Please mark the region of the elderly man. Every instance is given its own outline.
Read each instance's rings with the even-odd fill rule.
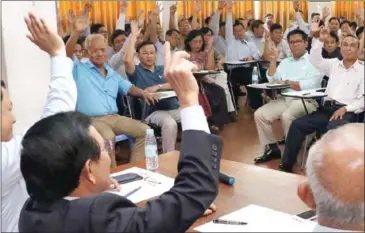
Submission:
[[[122,134],[126,134],[135,138],[136,142],[133,148],[131,159],[133,161],[144,160],[144,148],[146,131],[149,127],[141,122],[117,114],[118,110],[116,100],[118,94],[127,95],[144,98],[147,103],[154,102],[156,98],[149,93],[138,88],[123,78],[107,64],[107,42],[103,36],[99,34],[91,34],[86,39],[85,46],[90,60],[82,61],[74,59],[73,75],[77,85],[78,95],[76,110],[92,117],[92,124],[97,129],[104,139],[111,141],[114,145],[116,135]],[[78,18],[75,22],[75,30],[72,34],[66,46],[67,55],[72,58],[72,50],[80,32],[88,26],[88,22],[83,18]],[[115,152],[113,148],[111,155],[112,167],[116,166]]]
[[[316,210],[318,217],[317,219],[318,223],[314,230],[316,232],[364,231],[364,124],[358,123],[352,123],[331,131],[325,135],[310,149],[306,167],[306,172],[308,179],[298,186],[298,195],[311,209]]]
[[[3,81],[1,81],[1,99],[2,105],[1,118],[2,174],[1,218],[2,222],[1,228],[2,232],[19,232],[18,225],[19,215],[22,207],[28,196],[24,180],[20,170],[20,152],[22,147],[21,142],[25,132],[13,137],[13,125],[15,122],[15,118],[12,112],[12,103],[10,100]],[[75,110],[77,95],[76,86],[72,74],[72,61],[66,57],[65,46],[61,38],[54,32],[49,30],[48,26],[43,20],[39,21],[33,14],[29,14],[29,18],[26,19],[26,23],[31,34],[28,38],[41,49],[50,55],[51,71],[50,88],[45,106],[41,116],[42,118],[47,117],[59,112]]]
[[[210,135],[208,125],[203,110],[198,101],[198,86],[192,72],[197,66],[185,59],[190,56],[185,52],[176,52],[171,59],[169,43],[167,41],[165,50],[166,58],[166,65],[165,76],[175,91],[181,103],[181,116],[183,132],[182,143],[177,176],[173,187],[157,199],[149,201],[144,207],[138,207],[125,197],[104,191],[111,187],[109,168],[110,159],[102,137],[91,124],[90,120],[83,114],[75,112],[62,113],[42,120],[33,125],[24,138],[21,160],[22,172],[25,178],[30,197],[24,206],[19,222],[19,228],[21,232],[47,232],[51,229],[56,232],[186,232],[191,225],[199,218],[212,203],[218,192],[218,180],[222,147],[222,140],[218,137]],[[191,145],[199,141],[199,146],[195,147]]]

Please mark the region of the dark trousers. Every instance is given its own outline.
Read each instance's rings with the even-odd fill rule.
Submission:
[[[296,162],[297,156],[305,139],[306,136],[310,134],[315,132],[319,132],[324,133],[330,130],[334,129],[347,123],[354,122],[356,119],[356,115],[353,113],[347,113],[340,119],[329,121],[332,116],[336,110],[337,110],[342,106],[329,106],[325,107],[321,107],[316,111],[310,114],[297,119],[293,121],[288,132],[286,139],[285,150],[282,159],[282,163],[284,167],[288,168],[292,168]]]

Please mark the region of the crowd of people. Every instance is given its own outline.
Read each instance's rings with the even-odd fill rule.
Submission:
[[[233,19],[232,12],[235,1],[219,1],[218,9],[199,26],[200,3],[195,4],[194,14],[189,18],[180,18],[176,24],[177,5],[171,5],[169,28],[164,35],[159,18],[160,10],[158,6],[148,12],[146,20],[142,11],[129,23],[126,16],[128,1],[122,1],[116,30],[110,34],[103,24],[92,24],[88,15],[92,6],[89,2],[78,16],[69,11],[68,18],[70,33],[65,36],[59,24],[58,33],[50,31],[46,22],[31,13],[25,20],[30,34],[27,38],[51,56],[51,72],[50,89],[41,119],[20,135],[12,136],[12,126],[15,122],[11,103],[2,80],[2,231],[46,232],[50,229],[57,231],[184,232],[200,217],[215,210],[213,202],[218,192],[218,174],[222,147],[221,139],[209,132],[217,134],[226,125],[236,123],[236,112],[240,110],[239,97],[246,94],[249,106],[254,110],[254,118],[263,154],[255,158],[255,163],[261,163],[280,158],[279,170],[291,172],[306,136],[315,133],[324,135],[310,150],[307,165],[308,181],[298,186],[298,196],[311,208],[317,210],[320,229],[363,230],[364,206],[364,126],[363,122],[364,102],[364,17],[359,9],[355,10],[356,19],[350,22],[342,17],[331,17],[328,8],[324,8],[322,14],[312,12],[310,22],[306,23],[297,1],[293,2],[295,19],[287,28],[276,22],[272,14],[267,14],[263,20],[256,19],[249,10],[244,18]],[[159,199],[139,208],[125,198],[103,192],[109,189],[118,189],[119,185],[110,175],[110,169],[118,165],[114,146],[116,136],[123,134],[133,137],[135,141],[129,162],[144,160],[146,130],[151,127],[160,127],[163,153],[175,150],[178,136],[182,130],[182,141],[178,175],[173,188]],[[289,85],[282,92],[314,90],[323,87],[327,95],[323,102],[313,99],[302,101],[296,98],[267,96],[255,89],[248,87],[252,82],[252,66],[248,65],[231,70],[225,65],[226,61],[261,61],[259,81]],[[280,119],[283,127],[285,149],[282,155],[272,128],[273,121]],[[177,98],[159,99],[159,91],[174,90]],[[201,76],[192,74],[201,70],[216,71],[212,74]],[[125,116],[120,113],[132,106],[134,110]],[[226,19],[221,18],[222,11],[227,10]],[[147,104],[147,115],[141,114]],[[355,190],[352,196],[344,191]],[[346,184],[351,177],[355,182]]]

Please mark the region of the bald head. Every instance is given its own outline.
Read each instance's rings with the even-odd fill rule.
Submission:
[[[307,162],[307,173],[310,189],[313,194],[314,204],[317,210],[319,218],[323,218],[331,222],[337,226],[346,225],[356,225],[361,224],[364,220],[364,124],[356,123],[349,124],[329,132],[325,135],[311,148]]]

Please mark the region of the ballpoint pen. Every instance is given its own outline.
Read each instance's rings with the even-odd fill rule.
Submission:
[[[135,193],[139,190],[140,190],[142,186],[140,186],[136,188],[130,192],[123,196],[126,198],[127,198]]]
[[[227,220],[216,219],[212,221],[214,222],[212,223],[219,224],[234,225],[248,225],[246,224],[248,223],[244,222],[237,221]]]

